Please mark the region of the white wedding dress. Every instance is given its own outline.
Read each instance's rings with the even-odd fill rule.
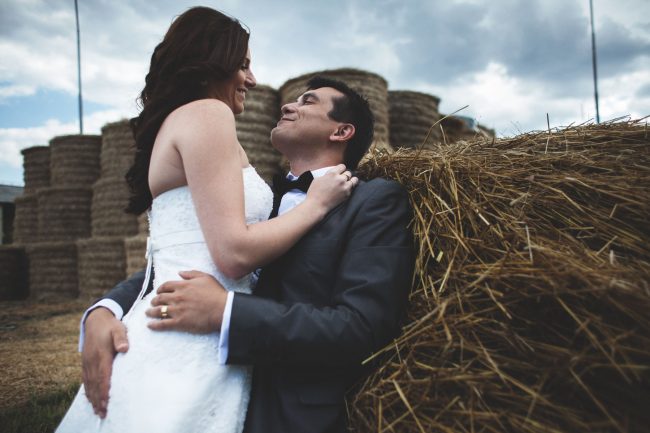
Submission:
[[[155,294],[155,290],[136,304],[123,320],[128,329],[129,349],[126,354],[118,354],[114,363],[106,418],[102,420],[95,415],[82,386],[69,410],[57,430],[58,433],[101,432],[124,433],[238,433],[242,431],[250,393],[251,368],[246,366],[218,364],[218,334],[198,335],[175,331],[153,332],[146,325],[151,319],[144,314]],[[178,271],[194,269],[209,273],[216,277],[227,290],[251,293],[251,275],[238,280],[227,279],[214,265],[202,234],[189,189],[185,186],[165,192],[154,199],[150,216],[150,245],[147,249],[152,256],[155,271],[154,288],[166,281],[179,279]],[[272,209],[272,191],[251,166],[243,169],[246,222],[250,224],[265,220]]]

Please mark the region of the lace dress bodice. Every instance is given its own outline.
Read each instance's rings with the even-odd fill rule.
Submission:
[[[214,264],[204,239],[189,188],[184,186],[163,192],[153,200],[150,216],[150,246],[153,257],[155,273],[154,287],[158,287],[162,282],[179,279],[177,270],[197,270],[211,274],[216,277],[227,290],[250,292],[250,276],[237,280],[226,278]],[[266,220],[270,212],[273,198],[270,188],[258,175],[253,167],[243,169],[245,212],[246,223],[251,224]]]

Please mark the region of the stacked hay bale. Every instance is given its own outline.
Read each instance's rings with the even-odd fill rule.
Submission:
[[[133,162],[135,144],[128,120],[106,124],[102,129],[101,172],[100,178],[93,186],[92,221],[92,236],[128,236],[136,234],[138,225],[136,216],[123,212],[128,202],[129,192],[124,176]]]
[[[385,79],[378,75],[370,72],[347,68],[328,70],[306,74],[289,80],[279,88],[281,105],[295,101],[306,89],[306,84],[308,80],[317,75],[343,81],[355,90],[361,93],[368,99],[370,107],[375,117],[375,131],[373,149],[390,150],[389,137],[389,116],[387,83]]]
[[[124,238],[136,234],[138,229],[137,217],[124,212],[129,195],[124,176],[133,161],[134,149],[134,141],[128,121],[125,120],[105,125],[102,129],[102,139],[100,160],[101,172],[99,179],[92,185],[91,228],[91,238],[78,240],[79,258],[78,268],[79,282],[79,292],[82,297],[96,297],[124,278],[126,257],[124,247]]]
[[[650,425],[650,289],[650,228],[647,222],[650,205],[650,137],[644,126],[633,122],[582,126],[546,133],[532,133],[509,139],[441,146],[438,151],[401,151],[372,159],[362,169],[368,177],[383,176],[399,179],[410,193],[415,216],[413,226],[419,247],[415,285],[403,335],[373,357],[377,367],[351,399],[354,432],[390,430],[404,432],[443,431],[494,431],[561,432],[591,431],[642,432]]]
[[[138,216],[138,234],[134,236],[125,238],[124,242],[124,246],[126,257],[126,275],[127,277],[140,270],[143,270],[146,266],[147,261],[145,257],[148,233],[148,218],[146,213]]]
[[[388,91],[388,98],[390,125],[390,143],[393,148],[403,147],[410,148],[434,148],[441,140],[441,131],[439,126],[434,126],[441,117],[438,111],[439,98],[428,94],[411,91]]]
[[[442,132],[442,136],[441,141],[448,143],[450,143],[461,140],[469,140],[481,138],[486,138],[491,139],[495,137],[495,131],[480,124],[474,119],[470,117],[449,115],[441,119],[439,128]]]
[[[0,266],[1,272],[0,299],[16,299],[28,297],[29,292],[28,279],[28,269],[26,256],[25,245],[38,241],[38,189],[48,187],[50,183],[50,148],[46,146],[35,146],[21,150],[23,160],[24,186],[23,195],[15,199],[15,214],[13,234],[14,240],[14,245],[0,247]]]
[[[33,297],[39,299],[62,296],[77,296],[77,253],[75,240],[90,236],[90,210],[92,191],[89,186],[99,176],[99,153],[101,145],[101,137],[94,135],[67,135],[53,138],[50,142],[50,186],[38,189],[38,242],[28,245],[27,252],[29,259],[30,289]]]
[[[281,162],[282,156],[271,146],[270,137],[270,132],[276,125],[280,117],[279,104],[279,94],[277,90],[265,85],[259,85],[254,88],[250,89],[246,97],[245,108],[244,112],[236,118],[238,140],[244,148],[251,164],[266,181],[270,183],[274,175],[280,173],[282,167]]]
[[[17,244],[27,244],[38,240],[38,198],[36,192],[39,188],[47,188],[50,184],[50,148],[46,146],[34,146],[22,150],[24,174],[24,189],[23,195],[15,199],[16,211],[14,223],[14,242]]]

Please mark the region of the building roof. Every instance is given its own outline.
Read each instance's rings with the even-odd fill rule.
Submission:
[[[0,203],[13,203],[15,198],[23,194],[23,187],[7,185],[0,185]]]

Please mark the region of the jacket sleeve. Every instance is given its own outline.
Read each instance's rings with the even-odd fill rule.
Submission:
[[[143,270],[135,273],[128,279],[119,283],[101,298],[104,299],[110,299],[118,303],[122,308],[125,315],[128,312],[134,303],[137,297],[140,292],[145,279],[145,271]],[[150,280],[150,282],[153,281],[153,271]]]
[[[313,365],[341,365],[358,364],[374,351],[384,346],[397,334],[412,282],[414,263],[413,237],[409,227],[412,217],[406,192],[396,182],[383,182],[363,203],[347,230],[348,240],[340,254],[341,258],[334,284],[332,302],[326,306],[317,306],[306,303],[284,303],[251,295],[235,294],[230,325],[229,354],[227,363],[248,364]],[[304,292],[310,292],[310,282],[304,280]]]

